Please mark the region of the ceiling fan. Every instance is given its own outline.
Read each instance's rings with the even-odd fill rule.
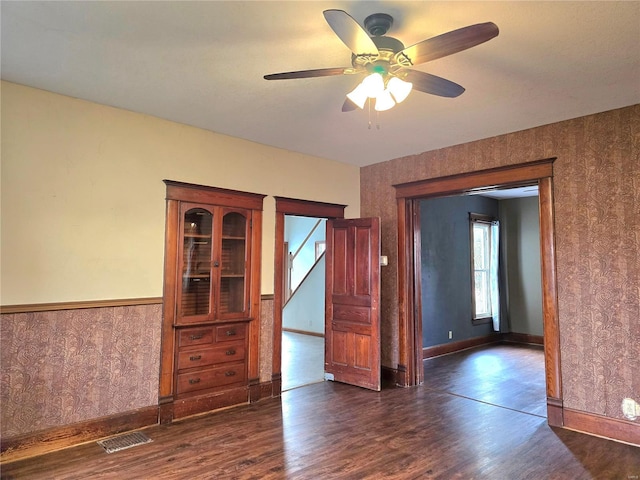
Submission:
[[[335,33],[352,52],[351,67],[326,68],[269,74],[263,77],[267,80],[294,79],[368,73],[367,77],[353,91],[348,94],[342,108],[343,112],[365,107],[366,99],[375,99],[375,109],[379,111],[387,110],[406,98],[412,89],[431,94],[446,97],[456,97],[462,94],[465,89],[456,83],[434,75],[412,69],[413,66],[453,54],[483,43],[497,36],[500,30],[494,23],[489,22],[472,25],[448,32],[422,41],[406,48],[401,41],[386,35],[393,23],[393,18],[389,14],[377,13],[370,15],[364,20],[364,29],[347,13],[341,10],[330,9],[323,12],[325,19]]]

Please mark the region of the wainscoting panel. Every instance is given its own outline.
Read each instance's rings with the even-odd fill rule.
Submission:
[[[2,366],[1,391],[1,408],[2,442],[12,437],[158,405],[161,304],[152,304],[11,313],[1,314],[0,361]]]

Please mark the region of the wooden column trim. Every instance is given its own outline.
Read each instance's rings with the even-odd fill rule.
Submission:
[[[558,414],[557,409],[553,406],[562,405],[561,362],[559,325],[557,299],[557,281],[556,276],[554,215],[553,206],[553,191],[552,176],[539,179],[539,209],[542,289],[544,346],[545,352],[545,370],[548,405],[548,417],[550,425],[559,426],[563,424],[562,416]]]
[[[274,274],[273,324],[272,375],[272,380],[275,388],[274,395],[277,396],[281,394],[281,366],[282,344],[282,319],[283,297],[283,287],[285,263],[283,250],[284,248],[284,235],[285,213],[276,209],[275,230]],[[276,198],[276,208],[279,201]]]
[[[411,227],[411,223],[408,218],[409,203],[403,198],[397,200],[398,252],[397,270],[398,286],[398,335],[399,339],[398,366],[398,372],[402,372],[402,375],[397,375],[398,386],[405,387],[412,385],[408,378],[409,377],[408,366],[416,364],[412,360],[410,352],[411,337],[409,325],[416,323],[410,310],[406,307],[411,304],[409,297],[413,274],[412,262],[410,260],[412,247],[408,233]]]
[[[249,282],[252,287],[250,291],[250,316],[252,319],[249,323],[249,344],[258,348],[249,348],[248,365],[248,379],[251,386],[259,383],[259,358],[260,342],[261,320],[261,296],[260,287],[261,283],[262,233],[262,204],[259,209],[253,209],[251,220],[252,224],[251,233],[251,269]],[[254,387],[251,391],[253,399],[259,395]],[[252,288],[255,284],[256,288]]]
[[[161,353],[160,364],[159,397],[163,403],[161,421],[172,421],[173,377],[173,369],[175,349],[175,341],[173,329],[173,320],[176,306],[175,301],[175,285],[177,273],[177,254],[178,250],[175,238],[179,223],[179,200],[167,200],[166,207],[165,232],[165,246],[163,292],[163,311],[161,337]]]
[[[412,355],[416,358],[422,358],[422,338],[423,334],[422,321],[415,320],[422,318],[421,254],[421,234],[419,200],[413,200],[410,202],[411,210],[409,213],[413,227],[412,256],[413,263],[412,268],[413,287],[410,293],[410,298],[413,306],[412,315],[413,338],[411,339],[413,350]],[[412,374],[416,385],[421,385],[424,381],[424,369],[421,362],[416,361]]]

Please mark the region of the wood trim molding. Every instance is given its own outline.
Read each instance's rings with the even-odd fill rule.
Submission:
[[[501,167],[434,178],[393,185],[396,190],[396,198],[421,198],[435,195],[440,196],[492,190],[503,185],[515,186],[522,185],[529,185],[541,178],[552,176],[552,167],[556,157],[521,164],[511,165]]]
[[[175,200],[194,203],[200,203],[258,210],[263,211],[263,199],[267,195],[214,187],[187,183],[165,179],[163,181],[166,185],[166,200]]]
[[[502,335],[496,332],[495,334],[485,335],[481,337],[469,338],[465,340],[459,340],[456,342],[445,343],[441,345],[435,345],[432,347],[424,347],[422,350],[422,357],[423,359],[436,357],[450,353],[457,352],[471,348],[498,342],[502,340]]]
[[[381,382],[383,388],[395,388],[398,384],[398,373],[396,369],[382,365],[381,368]]]
[[[139,429],[157,424],[158,420],[158,406],[151,406],[132,411],[49,429],[13,437],[2,439],[0,450],[0,464],[14,461],[48,453],[91,441],[132,430]]]
[[[274,300],[274,294],[262,294],[260,298],[261,301],[270,301]]]
[[[344,218],[344,211],[346,205],[312,201],[276,196],[276,212],[280,212],[289,215],[299,215],[322,218]]]
[[[541,277],[542,281],[543,322],[545,357],[545,367],[547,391],[547,396],[562,399],[561,366],[558,308],[557,301],[557,284],[556,275],[553,191],[552,176],[539,179],[539,216]]]
[[[516,343],[523,344],[544,345],[544,337],[542,336],[520,333],[508,332],[510,333],[502,333],[502,340],[506,342],[511,342]]]
[[[147,298],[119,299],[64,302],[32,304],[10,305],[0,306],[0,314],[8,314],[52,311],[80,309],[130,306],[149,305],[162,304],[163,300],[162,297],[149,297]]]
[[[273,326],[272,376],[273,396],[281,396],[281,361],[282,349],[281,345],[282,329],[283,292],[285,263],[284,254],[284,233],[285,215],[299,215],[320,218],[344,218],[344,205],[333,204],[275,196],[276,202],[274,268]]]
[[[547,397],[547,421],[550,426],[558,427],[562,427],[564,424],[564,418],[563,400],[561,399],[551,397]]]
[[[564,427],[573,430],[629,444],[640,447],[640,424],[630,422],[624,420],[616,419],[571,409],[564,407]]]
[[[401,387],[407,387],[415,384],[407,371],[407,366],[413,365],[411,349],[413,349],[413,325],[419,326],[415,319],[412,299],[414,275],[414,265],[412,259],[414,250],[413,233],[411,229],[412,223],[410,217],[411,203],[399,198],[397,202],[398,244],[397,278],[398,282],[398,329],[399,351],[399,363],[396,372],[397,385]]]

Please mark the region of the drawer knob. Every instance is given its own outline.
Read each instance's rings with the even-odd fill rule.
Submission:
[[[189,379],[189,384],[196,384],[200,383],[200,378],[197,378],[193,379]]]
[[[236,330],[234,329],[232,330],[227,330],[226,333],[227,336],[235,336],[236,334]]]
[[[202,339],[204,336],[203,332],[198,334],[194,334],[189,336],[190,341],[191,340],[195,340]]]
[[[234,371],[227,371],[226,373],[225,371],[225,376],[229,377],[231,376],[235,376],[236,372]]]
[[[201,355],[196,355],[198,356],[190,356],[190,361],[197,361],[201,359]]]
[[[231,356],[229,355],[234,355],[236,354],[236,350],[232,349],[225,351],[226,355]]]

